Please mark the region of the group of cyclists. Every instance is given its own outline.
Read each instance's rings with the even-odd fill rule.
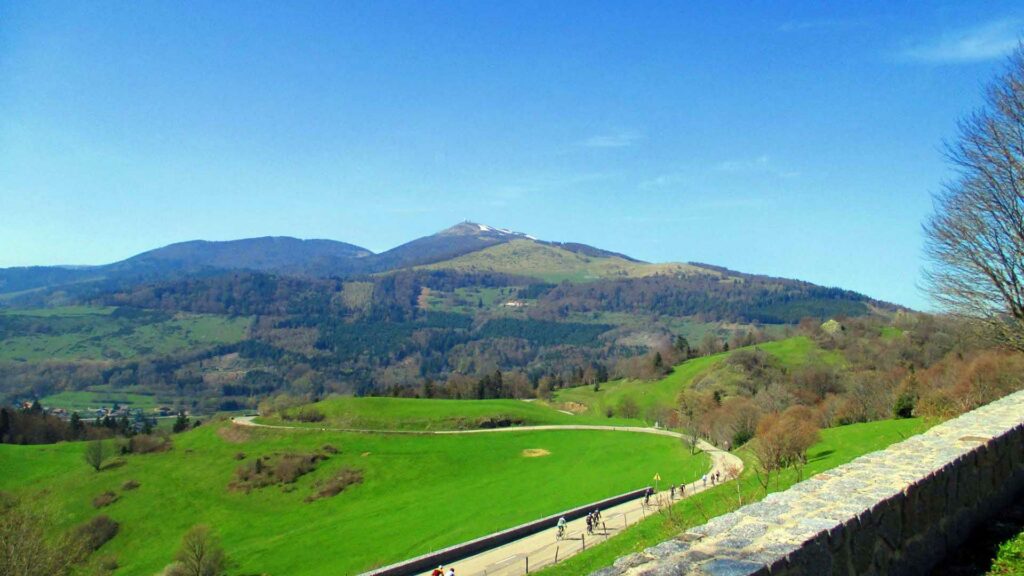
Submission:
[[[601,518],[601,513],[599,509],[595,509],[587,514],[586,519],[587,532],[592,535],[596,529],[597,531]],[[560,540],[565,539],[567,523],[566,518],[563,516],[558,519],[556,527],[556,539]]]

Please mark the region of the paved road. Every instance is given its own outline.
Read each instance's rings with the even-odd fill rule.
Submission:
[[[624,528],[653,514],[668,503],[671,494],[664,490],[652,496],[649,506],[640,498],[602,511],[602,527],[592,535],[586,532],[585,517],[568,523],[566,537],[561,540],[556,540],[555,527],[462,560],[453,564],[459,576],[518,576],[526,573],[527,557],[531,571],[567,558],[620,533]],[[548,425],[449,431],[411,431],[365,430],[341,428],[317,428],[259,424],[253,421],[254,416],[232,418],[234,424],[246,426],[313,431],[329,431],[440,435],[538,431],[549,430],[589,430],[643,433],[686,439],[683,434],[658,428],[586,425]],[[743,470],[742,459],[700,440],[697,446],[711,457],[712,465],[708,475],[720,473],[723,480]],[[712,487],[713,482],[704,483],[699,479],[685,486],[685,498]],[[675,480],[667,474],[662,480],[669,484]]]

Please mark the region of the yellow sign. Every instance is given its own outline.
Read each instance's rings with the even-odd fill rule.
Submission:
[[[656,473],[653,479],[655,481],[660,481],[661,479],[660,474]]]

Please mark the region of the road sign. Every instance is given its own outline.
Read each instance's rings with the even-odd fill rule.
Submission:
[[[653,479],[655,481],[660,481],[661,479],[660,474],[656,473]]]

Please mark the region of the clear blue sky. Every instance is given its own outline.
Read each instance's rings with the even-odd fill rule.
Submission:
[[[0,2],[0,265],[107,263],[174,241],[278,235],[342,240],[379,251],[468,219],[555,240],[584,242],[652,261],[698,261],[843,287],[922,309],[929,305],[917,288],[922,263],[920,223],[931,209],[930,196],[950,174],[940,152],[941,140],[955,136],[956,119],[980,104],[980,89],[1002,64],[1024,26],[1024,8],[1019,3],[621,2],[94,2]]]

